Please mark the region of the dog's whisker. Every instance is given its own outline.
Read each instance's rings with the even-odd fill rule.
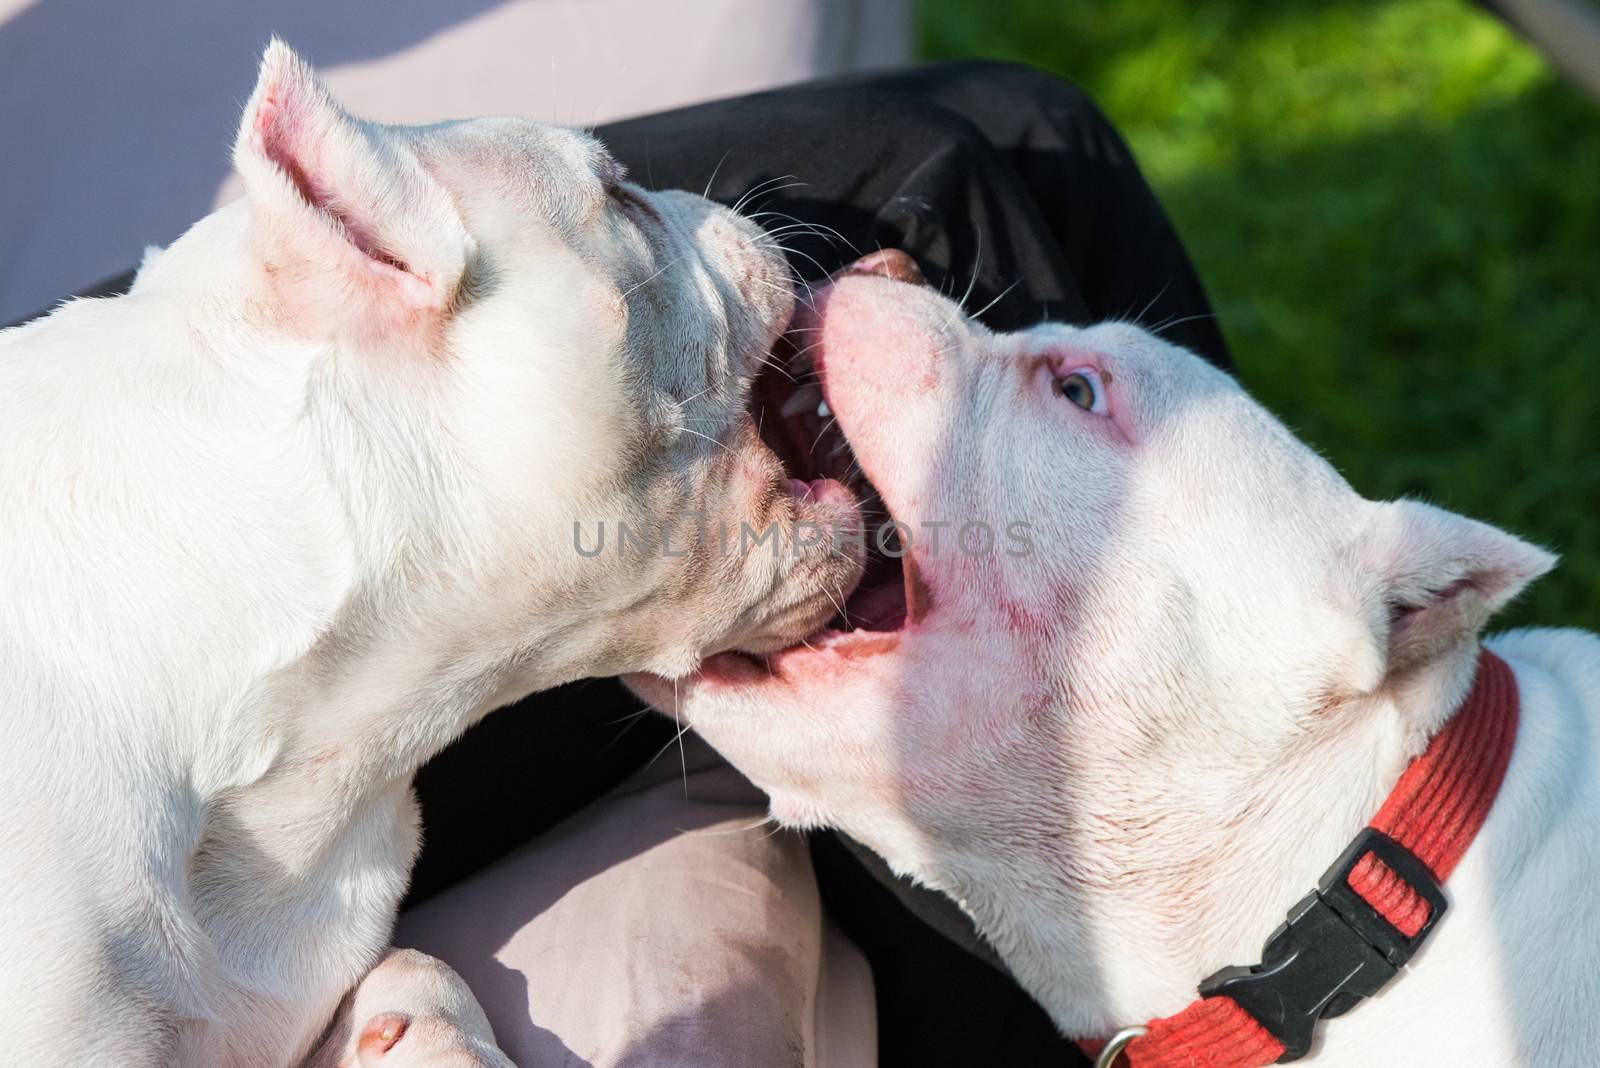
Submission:
[[[796,175],[790,174],[767,179],[748,189],[735,203],[731,208],[733,212],[738,213],[745,204],[754,197],[761,194],[766,188],[778,183],[793,180],[798,184],[805,184],[799,183]]]
[[[821,340],[817,340],[801,348],[795,350],[790,358],[791,363],[804,362],[807,355],[823,346],[825,342]],[[809,368],[806,373],[808,377],[814,378],[820,381],[820,373],[813,368]],[[795,379],[791,374],[791,381],[796,381],[796,384],[800,384],[800,380]]]
[[[772,356],[769,355],[761,358],[758,362],[761,366],[772,370],[782,375],[786,379],[797,386],[801,384],[795,379],[794,375]]]
[[[963,311],[975,288],[982,264],[982,237],[981,232],[977,236],[977,246],[972,274],[967,287],[960,298],[956,303]]]
[[[684,832],[687,836],[704,837],[716,837],[749,833],[765,827],[769,828],[767,835],[761,840],[765,840],[773,833],[770,828],[776,827],[778,831],[782,830],[781,826],[776,825],[774,818],[769,814],[743,826],[718,829],[714,828],[694,828]]]
[[[722,156],[714,167],[710,177],[709,177],[701,197],[705,199],[710,199],[710,191],[713,186],[722,166],[732,154],[733,149],[731,146]]]
[[[1200,313],[1173,319],[1170,319],[1158,325],[1149,328],[1152,334],[1158,334],[1189,322],[1216,318],[1213,313]]]
[[[621,724],[631,724],[650,712],[650,708],[646,707],[623,715],[610,720],[605,721],[607,726],[615,726]]]
[[[844,606],[843,589],[841,585],[837,591],[838,597],[824,585],[821,590],[836,610],[838,615],[848,627],[852,626]]]
[[[677,402],[680,406],[687,405],[703,396],[722,385],[720,382],[712,382],[703,389],[692,395]]]
[[[613,722],[623,724],[622,728],[606,743],[600,752],[606,752],[621,741],[632,729],[654,710],[648,706],[621,718]]]
[[[852,242],[836,229],[826,224],[797,219],[796,222],[802,222],[811,227],[820,236],[826,236],[839,243],[859,257],[860,253],[858,248]]]
[[[818,444],[827,433],[837,422],[836,418],[829,418],[824,424],[821,430],[811,445],[809,450],[810,454],[814,455]]]
[[[970,316],[973,319],[979,319],[985,313],[995,306],[1021,284],[1023,279],[1019,277],[999,293],[996,297]]]
[[[674,739],[678,746],[683,784],[684,798],[688,801],[688,789],[686,753],[681,740],[689,727],[680,720],[680,712],[681,702],[679,692],[679,679],[675,676],[673,680],[674,694],[674,721],[679,724],[679,729]]]
[[[813,312],[816,310],[809,297],[798,294],[794,294],[791,288],[789,291],[794,297],[797,302],[801,303]],[[776,291],[783,292],[783,288],[775,284],[764,279],[757,280],[761,284]]]
[[[801,187],[810,183],[797,181],[785,185],[781,185],[764,190],[760,195],[764,198],[769,198],[790,189]],[[767,200],[763,199],[760,204],[765,204]]]
[[[1142,321],[1144,317],[1150,310],[1161,298],[1170,286],[1173,279],[1169,276],[1168,280],[1163,285],[1160,289],[1144,306],[1138,314],[1134,317],[1133,322],[1136,326]]]
[[[731,456],[737,459],[737,454],[724,443],[704,434],[698,432],[689,427],[680,424],[676,429],[700,438],[720,448]]]
[[[800,257],[812,264],[824,279],[831,273],[818,261],[812,256],[807,253],[796,250],[787,250],[788,254]]]
[[[622,292],[621,296],[624,300],[634,292],[658,278],[669,269],[682,261],[682,257],[677,257],[663,265],[650,275]]]
[[[791,383],[797,386],[801,384],[791,371],[775,358],[769,355],[760,360],[762,366],[770,368],[780,374]]]

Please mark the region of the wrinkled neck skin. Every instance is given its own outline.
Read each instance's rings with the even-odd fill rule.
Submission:
[[[148,265],[127,297],[77,303],[0,338],[0,418],[12,431],[0,475],[8,499],[29,502],[0,516],[1,574],[7,588],[48,587],[52,615],[43,621],[0,613],[1,630],[23,655],[0,659],[0,682],[25,705],[14,722],[44,740],[51,736],[49,709],[81,708],[69,726],[86,737],[171,739],[147,754],[159,781],[180,783],[202,803],[253,788],[311,816],[332,794],[383,793],[494,706],[605,664],[604,627],[576,614],[560,583],[571,572],[573,515],[617,515],[625,501],[567,500],[556,472],[542,491],[510,500],[483,490],[483,458],[456,453],[433,413],[453,402],[447,355],[361,351],[299,337],[294,325],[273,318],[270,277],[248,253],[249,215],[242,201],[209,216]],[[550,558],[511,575],[483,545],[515,524],[523,531],[547,525]]]
[[[914,804],[944,809],[921,824],[925,840],[877,838],[893,865],[945,891],[963,906],[1018,980],[1070,1037],[1105,1037],[1124,1026],[1175,1012],[1195,999],[1197,983],[1223,965],[1257,963],[1263,942],[1379,809],[1404,768],[1465,697],[1472,676],[1475,644],[1441,660],[1436,673],[1409,683],[1409,693],[1346,698],[1314,708],[1239,708],[1224,687],[1174,716],[1139,706],[1137,675],[1111,670],[1122,686],[1102,692],[1091,672],[1041,663],[1036,640],[1010,633],[1003,644],[987,641],[983,659],[949,657],[950,637],[935,628],[907,632],[901,649],[917,690],[950,693],[952,736],[936,737],[913,766],[931,770],[905,784]],[[1140,722],[1168,724],[1160,735],[1129,727]],[[937,749],[968,754],[941,764]],[[1162,680],[1151,679],[1147,693],[1163,695]],[[990,754],[982,767],[973,767],[973,752]],[[1007,678],[1009,693],[997,692],[996,678]]]

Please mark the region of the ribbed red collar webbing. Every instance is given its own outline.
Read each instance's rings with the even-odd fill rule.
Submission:
[[[1473,687],[1461,708],[1405,771],[1370,825],[1405,847],[1424,863],[1439,884],[1451,874],[1487,817],[1505,775],[1515,739],[1519,709],[1515,677],[1507,664],[1487,649],[1481,649]],[[1284,1046],[1233,999],[1221,995],[1198,999],[1177,1014],[1148,1022],[1146,1032],[1123,1049],[1117,1068],[1261,1068],[1284,1054]],[[1430,906],[1373,854],[1367,854],[1351,871],[1347,882],[1376,912],[1409,938],[1428,920]],[[1093,1054],[1105,1043],[1083,1044]]]

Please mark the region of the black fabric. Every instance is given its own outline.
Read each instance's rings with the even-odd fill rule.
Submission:
[[[961,62],[841,79],[703,105],[601,127],[597,132],[643,185],[701,190],[728,204],[767,183],[745,206],[831,227],[857,251],[897,246],[915,255],[932,284],[959,296],[997,330],[1023,327],[1048,317],[1078,322],[1110,318],[1138,319],[1226,368],[1228,354],[1193,269],[1122,140],[1079,90],[1035,69],[985,62]],[[421,770],[417,783],[424,811],[425,842],[408,901],[417,902],[488,863],[591,801],[658,754],[666,760],[676,726],[655,713],[635,716],[638,704],[613,680],[595,680],[539,694],[493,714]],[[827,906],[870,959],[877,982],[882,1065],[1057,1065],[1086,1064],[1073,1046],[1057,1037],[1047,1018],[976,945],[970,923],[946,901],[866,866],[842,842],[819,835],[812,849]],[[856,257],[844,243],[793,232],[783,237],[798,271],[813,281]],[[124,290],[132,273],[94,288],[97,295]]]
[[[768,179],[775,190],[753,196],[744,210],[769,210],[831,227],[862,252],[896,246],[914,254],[933,285],[960,296],[972,286],[966,305],[996,329],[1016,329],[1050,317],[1076,323],[1117,317],[1173,326],[1162,334],[1227,367],[1228,353],[1194,271],[1123,141],[1082,91],[1032,67],[970,60],[828,81],[708,104],[605,126],[595,131],[646,186],[689,188],[730,204]],[[822,238],[794,234],[784,238],[802,275],[813,280],[853,259],[852,251]]]

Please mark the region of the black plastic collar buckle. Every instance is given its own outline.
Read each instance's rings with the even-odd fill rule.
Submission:
[[[1278,1063],[1296,1060],[1310,1052],[1317,1020],[1345,1014],[1363,998],[1374,994],[1403,966],[1431,932],[1447,905],[1441,889],[1426,866],[1411,851],[1370,826],[1359,835],[1321,880],[1317,890],[1296,904],[1265,945],[1261,965],[1225,967],[1202,982],[1198,990],[1203,997],[1227,995],[1242,1007],[1286,1047]],[[1429,904],[1429,917],[1415,936],[1407,938],[1349,886],[1348,876],[1357,863],[1370,852]]]

